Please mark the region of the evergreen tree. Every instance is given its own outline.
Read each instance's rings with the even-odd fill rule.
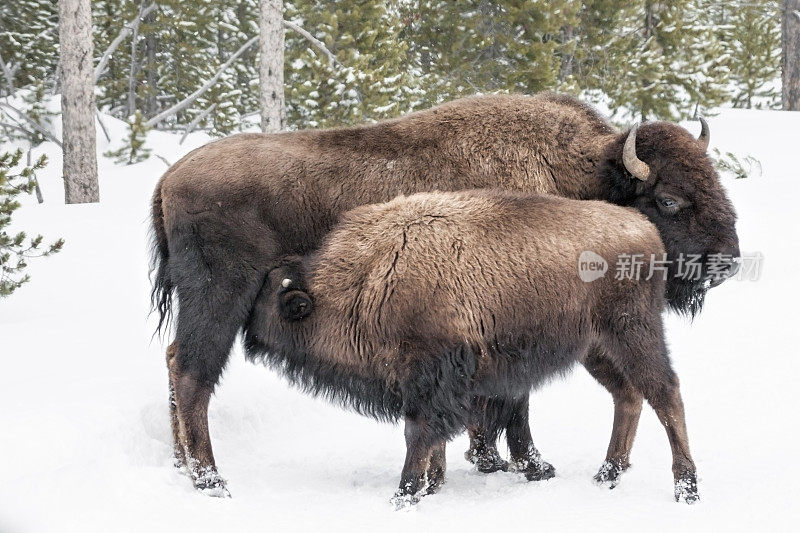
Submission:
[[[190,2],[179,0],[160,0],[156,11],[147,17],[136,33],[134,46],[118,50],[109,62],[107,73],[98,83],[102,93],[98,100],[103,107],[119,118],[133,116],[137,108],[148,118],[184,99],[214,75],[225,61],[249,38],[257,32],[256,20],[257,0],[197,0]],[[241,125],[243,115],[257,111],[257,75],[254,51],[248,51],[228,70],[224,72],[216,84],[189,108],[162,122],[161,127],[174,128],[190,122],[205,109],[216,104],[214,112],[204,120],[212,133],[221,135],[229,133]],[[122,29],[122,25],[135,18],[140,9],[149,5],[152,0],[133,2],[121,0],[94,0],[97,50],[104,50]],[[134,106],[129,106],[129,78],[133,69]]]
[[[29,280],[29,276],[23,273],[27,265],[27,260],[33,257],[46,256],[58,252],[65,242],[61,239],[46,247],[42,247],[43,237],[40,235],[29,240],[24,232],[10,234],[7,231],[12,219],[13,213],[21,206],[17,198],[20,194],[31,193],[36,185],[35,172],[45,166],[47,157],[43,156],[31,166],[24,166],[18,171],[23,151],[19,150],[13,153],[8,152],[0,154],[0,298],[8,296]]]
[[[104,155],[115,159],[118,163],[127,164],[132,164],[140,162],[148,158],[151,152],[151,149],[145,147],[146,136],[148,129],[145,125],[143,115],[140,110],[136,110],[132,116],[128,120],[128,136],[124,139],[122,147],[116,150],[107,151]]]
[[[661,118],[674,120],[693,116],[698,108],[713,107],[727,101],[728,72],[725,66],[725,56],[720,42],[716,37],[701,3],[694,0],[667,0],[661,1],[645,0],[638,9],[626,12],[627,17],[613,31],[624,38],[623,48],[616,61],[605,66],[603,75],[599,76],[599,89],[609,97],[613,108],[630,109],[636,117],[643,119]]]
[[[561,65],[556,55],[562,30],[574,21],[575,10],[568,0],[545,1],[533,0],[505,0],[501,1],[471,0],[456,3],[437,0],[408,2],[403,12],[405,25],[404,37],[412,42],[410,60],[421,76],[425,105],[431,105],[443,100],[470,94],[488,92],[516,92],[531,93],[555,86]]]
[[[711,14],[714,25],[717,29],[718,37],[725,47],[727,58],[725,65],[729,68],[734,89],[731,102],[734,107],[755,108],[780,108],[780,63],[781,57],[780,4],[779,0],[735,0],[731,2],[720,3],[706,0],[706,10]]]
[[[3,2],[0,6],[0,56],[6,68],[0,68],[0,97],[21,88],[31,89],[23,93],[25,104],[22,109],[27,115],[45,128],[49,130],[51,113],[47,112],[43,104],[47,89],[54,83],[58,54],[57,0],[21,0],[17,2]],[[21,134],[17,130],[12,136],[16,138],[24,138],[35,145],[43,141],[44,137],[40,132],[32,130],[27,134]]]
[[[559,89],[582,93],[589,97],[601,98],[603,88],[619,82],[628,67],[628,53],[633,47],[634,32],[629,30],[628,26],[642,8],[642,2],[621,2],[617,0],[586,0],[582,2],[573,2],[573,6],[579,5],[577,12],[564,20],[566,25],[561,32],[563,37],[560,49],[561,62],[559,74]]]
[[[58,0],[15,0],[0,2],[0,56],[13,73],[11,81],[14,87],[18,88],[35,84],[43,84],[54,75],[58,59],[56,50],[58,39]],[[0,83],[0,95],[7,93],[6,83]],[[4,73],[0,69],[0,78],[5,78]]]
[[[327,58],[300,36],[291,31],[286,34],[286,87],[287,121],[290,127],[317,127],[355,123],[399,115],[414,106],[413,80],[405,65],[406,45],[399,37],[402,28],[396,3],[373,0],[344,0],[333,3],[321,0],[298,0],[286,6],[286,18],[295,21],[326,45],[335,55],[340,64],[332,66]]]

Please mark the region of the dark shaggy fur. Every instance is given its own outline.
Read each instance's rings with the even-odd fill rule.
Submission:
[[[246,327],[246,344],[249,358],[263,357],[306,390],[330,398],[379,419],[404,418],[410,439],[398,496],[400,502],[415,501],[425,490],[429,459],[416,463],[414,457],[430,458],[434,447],[470,426],[476,402],[485,405],[493,437],[503,426],[517,432],[516,409],[506,409],[543,382],[587,358],[591,347],[603,349],[626,378],[635,383],[665,422],[673,446],[675,476],[683,497],[694,500],[697,491],[684,491],[684,483],[695,475],[688,449],[676,378],[669,364],[660,316],[664,306],[664,280],[616,280],[612,275],[586,284],[577,274],[578,256],[587,249],[610,259],[625,253],[661,254],[664,249],[657,231],[639,212],[605,204],[491,191],[420,194],[348,212],[315,254],[271,270]],[[292,285],[305,286],[316,304],[305,320],[281,320],[282,294]],[[515,434],[510,437],[524,446],[527,436]],[[597,228],[587,235],[585,227]]]
[[[639,129],[636,151],[653,171],[646,183],[633,178],[623,164],[622,147],[629,133],[618,131],[589,106],[567,96],[545,93],[534,96],[485,96],[460,100],[393,120],[359,127],[274,134],[242,134],[213,142],[186,155],[165,173],[153,194],[153,304],[160,314],[159,327],[167,323],[174,296],[180,301],[170,375],[176,399],[173,418],[181,456],[187,456],[198,488],[221,488],[224,482],[216,473],[205,414],[209,397],[218,381],[237,333],[245,327],[269,265],[281,256],[313,252],[343,212],[363,204],[388,201],[398,195],[424,191],[496,187],[508,190],[549,193],[572,198],[608,200],[638,209],[657,226],[670,255],[689,251],[738,253],[733,212],[701,143],[680,127],[664,123],[647,124]],[[674,195],[682,207],[678,214],[666,213],[657,206],[660,197]]]

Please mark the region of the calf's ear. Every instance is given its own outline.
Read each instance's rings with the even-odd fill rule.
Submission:
[[[312,300],[306,292],[298,290],[290,290],[280,295],[279,300],[279,311],[281,315],[285,320],[294,321],[301,320],[311,313],[313,306]]]

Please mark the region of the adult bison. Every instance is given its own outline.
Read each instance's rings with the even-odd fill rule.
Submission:
[[[607,203],[493,190],[421,193],[355,209],[344,214],[316,252],[296,260],[286,259],[271,270],[247,324],[246,345],[248,358],[262,358],[303,387],[379,418],[404,419],[407,454],[395,503],[403,507],[436,490],[445,479],[444,443],[469,425],[473,398],[513,399],[529,395],[531,389],[556,374],[563,373],[593,350],[608,354],[621,373],[650,402],[667,432],[672,450],[676,500],[698,500],[696,470],[690,454],[678,379],[671,367],[661,322],[665,301],[665,287],[684,280],[662,276],[618,277],[611,274],[589,283],[582,281],[577,269],[581,256],[589,251],[612,264],[621,256],[662,257],[665,250],[656,227],[637,211]],[[685,238],[668,250],[673,254],[694,249],[695,241]]]
[[[656,122],[625,132],[618,131],[591,107],[569,97],[547,93],[534,96],[487,96],[464,99],[381,123],[350,128],[271,134],[242,134],[213,142],[188,154],[168,170],[157,185],[152,204],[155,273],[153,297],[161,316],[159,328],[168,317],[174,292],[180,301],[175,340],[167,354],[174,399],[171,403],[176,452],[187,465],[198,488],[225,495],[224,482],[215,467],[207,421],[208,401],[227,361],[234,339],[245,323],[263,281],[268,264],[280,256],[314,251],[342,213],[358,205],[388,201],[402,193],[491,187],[552,194],[579,199],[599,199],[637,208],[660,228],[667,250],[688,238],[694,244],[693,251],[706,257],[715,253],[738,255],[735,215],[706,153],[708,134],[705,126],[699,140],[674,124]],[[493,445],[497,428],[506,427],[512,459],[532,480],[553,475],[534,447],[527,421],[528,399],[524,394],[511,403],[481,405],[472,424],[472,456],[485,471],[502,466]],[[583,364],[612,393],[615,403],[614,426],[606,462],[597,476],[613,482],[626,465],[642,402],[641,394],[602,351],[593,351]],[[699,308],[705,288],[700,280],[687,280],[668,295],[673,307],[691,313]]]

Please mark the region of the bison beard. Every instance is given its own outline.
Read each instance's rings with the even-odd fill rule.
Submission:
[[[666,298],[670,308],[677,313],[687,316],[693,319],[702,309],[707,292],[706,283],[694,280],[688,280],[678,277],[671,277],[666,284]]]

